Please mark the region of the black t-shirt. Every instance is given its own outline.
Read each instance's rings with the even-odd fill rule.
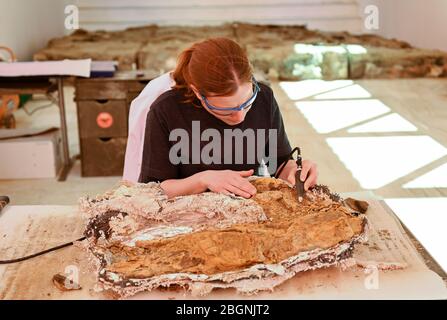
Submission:
[[[271,88],[263,83],[259,83],[260,91],[242,123],[232,126],[227,124],[214,116],[204,109],[193,105],[181,103],[184,98],[180,90],[172,89],[159,96],[153,103],[147,116],[141,172],[139,178],[139,182],[161,181],[169,179],[179,179],[188,177],[196,173],[207,170],[223,170],[227,169],[236,171],[254,169],[256,174],[260,164],[260,150],[267,156],[266,160],[274,158],[269,153],[270,138],[269,129],[276,129],[276,162],[278,166],[287,159],[291,149],[284,127],[281,114]],[[256,154],[254,159],[247,154],[253,151],[253,140],[242,139],[242,144],[228,144],[228,141],[236,141],[227,138],[229,133],[236,129],[240,129],[243,133],[251,130],[254,134],[248,136],[255,141],[254,147]],[[180,155],[179,151],[170,153],[171,148],[182,139],[179,135],[170,138],[170,134],[176,129],[183,129],[182,132],[187,133],[188,139],[182,140],[184,151],[182,164],[178,160],[172,161],[172,155]],[[212,141],[218,143],[219,139],[202,136],[203,131],[210,128],[214,128],[213,133],[220,133],[220,151],[215,153],[208,147],[205,152],[204,147]],[[208,160],[203,160],[200,154],[208,154],[215,157],[212,163]],[[267,163],[269,171],[272,175],[276,169],[269,160]],[[196,104],[200,105],[199,99]]]

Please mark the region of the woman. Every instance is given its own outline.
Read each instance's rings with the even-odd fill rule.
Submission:
[[[160,181],[163,189],[168,197],[195,194],[209,190],[227,194],[231,193],[247,198],[254,196],[257,189],[246,179],[257,171],[263,160],[258,154],[268,155],[268,164],[273,174],[276,170],[276,164],[286,163],[279,177],[294,184],[297,167],[293,160],[287,161],[291,148],[284,127],[280,111],[272,91],[267,85],[257,82],[252,75],[252,69],[245,53],[237,43],[227,38],[211,38],[193,45],[180,54],[177,65],[172,75],[176,86],[159,96],[153,103],[147,116],[141,170],[138,182]],[[317,176],[316,164],[304,159],[301,180],[305,182],[305,190],[316,184]],[[246,134],[242,143],[228,143],[229,133]],[[182,133],[187,133],[186,139],[178,139]],[[210,142],[215,144],[210,153]],[[253,157],[251,153],[254,149],[257,156]],[[260,135],[268,131],[268,137]],[[243,158],[244,162],[236,161]],[[250,130],[256,133],[250,135]],[[204,155],[210,155],[206,160]]]

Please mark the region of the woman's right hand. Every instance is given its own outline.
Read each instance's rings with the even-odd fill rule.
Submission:
[[[200,173],[201,177],[200,179],[204,187],[214,192],[226,194],[232,193],[236,195],[241,196],[245,198],[250,198],[256,194],[256,188],[248,181],[247,177],[253,176],[254,170],[252,169],[244,171],[222,170],[210,170],[204,171]]]

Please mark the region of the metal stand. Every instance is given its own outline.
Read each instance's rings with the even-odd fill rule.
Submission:
[[[58,177],[58,181],[65,181],[70,170],[76,158],[70,159],[69,151],[68,136],[66,120],[66,116],[64,96],[63,85],[63,77],[57,77],[58,97],[58,102],[61,128],[62,142],[63,166],[59,173]]]
[[[0,95],[25,94],[43,94],[47,96],[57,90],[58,94],[57,104],[59,107],[60,121],[62,140],[63,166],[58,174],[57,181],[65,181],[70,170],[76,158],[70,159],[69,151],[65,104],[63,88],[63,76],[49,76],[45,77],[40,76],[36,77],[12,77],[7,79],[7,81],[0,81]],[[49,78],[55,78],[57,83],[55,84],[50,82]]]

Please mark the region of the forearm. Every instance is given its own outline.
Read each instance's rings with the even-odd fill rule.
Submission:
[[[205,191],[209,188],[203,183],[202,172],[193,175],[189,177],[182,179],[171,179],[163,181],[160,185],[163,190],[169,198],[185,195],[197,194]]]

